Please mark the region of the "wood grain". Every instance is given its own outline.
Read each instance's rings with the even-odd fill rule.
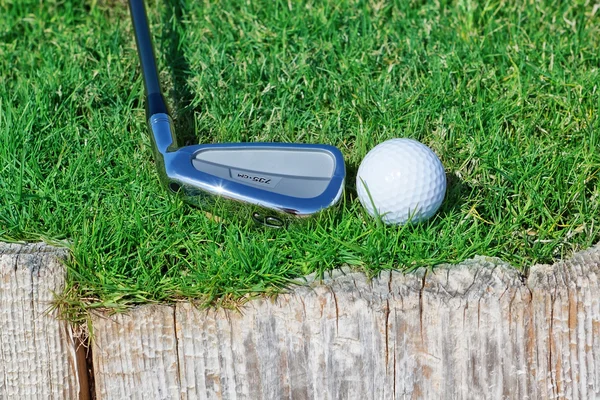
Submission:
[[[595,247],[587,251],[577,254],[570,260],[552,265],[544,265],[533,267],[527,282],[531,289],[533,301],[532,310],[536,341],[531,353],[536,362],[532,364],[539,390],[539,397],[549,398],[596,399],[600,397],[600,247]]]
[[[57,320],[55,313],[49,311],[54,294],[63,290],[65,279],[65,269],[62,262],[67,256],[66,250],[39,244],[21,245],[0,243],[0,399],[69,399],[86,398],[87,394],[80,384],[80,378],[84,383],[86,379],[78,374],[76,350],[71,329],[65,322]]]
[[[99,398],[264,399],[393,399],[401,398],[494,399],[562,398],[577,399],[600,398],[600,317],[598,272],[600,263],[600,248],[594,247],[563,262],[550,266],[533,266],[528,280],[499,259],[478,257],[458,265],[441,265],[432,271],[421,269],[411,274],[388,272],[368,281],[362,273],[341,268],[322,281],[310,277],[301,285],[274,300],[262,299],[250,301],[240,312],[221,310],[199,310],[189,303],[178,304],[174,307],[160,306],[141,307],[125,315],[97,316],[93,322],[97,338],[94,347],[94,362]]]
[[[144,399],[171,399],[179,397],[180,389],[177,350],[174,319],[174,309],[168,306],[157,306],[152,305],[134,309],[128,314],[119,314],[109,317],[98,317],[94,318],[93,347],[93,360],[96,394],[98,399],[135,398]]]

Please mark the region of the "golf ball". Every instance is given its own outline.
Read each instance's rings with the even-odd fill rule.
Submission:
[[[443,201],[446,190],[446,177],[442,163],[433,151],[425,145],[415,140],[406,138],[399,138],[386,141],[371,149],[361,163],[357,175],[356,183],[359,200],[371,216],[379,215],[386,224],[404,224],[408,222],[419,222],[429,219],[436,213]]]

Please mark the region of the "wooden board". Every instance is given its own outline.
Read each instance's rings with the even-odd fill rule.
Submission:
[[[600,321],[599,294],[600,248],[594,247],[566,261],[550,266],[534,266],[528,279],[524,279],[516,270],[496,259],[479,257],[454,266],[439,266],[433,272],[422,269],[413,274],[388,272],[369,282],[359,271],[339,270],[322,282],[311,280],[274,300],[261,299],[250,302],[239,312],[229,311],[199,310],[186,302],[173,307],[161,306],[140,307],[125,315],[94,317],[94,363],[98,398],[314,399],[477,398],[519,399],[534,398],[600,398]]]
[[[167,306],[155,306],[151,305],[132,310],[132,314],[117,314],[108,319],[97,316],[95,320],[93,343],[93,360],[96,394],[98,399],[136,398],[143,399],[169,399],[178,398],[180,390],[177,348],[177,339],[175,335],[174,309]]]
[[[588,251],[578,254],[571,261],[550,266],[538,266],[533,269],[527,282],[532,294],[532,310],[535,342],[531,352],[532,359],[537,361],[532,367],[539,389],[539,398],[600,399],[600,247],[596,247]]]
[[[63,291],[65,279],[65,269],[62,262],[67,256],[67,251],[41,244],[21,245],[0,243],[0,399],[68,399],[85,398],[88,394],[80,383],[80,377],[83,383],[86,379],[78,374],[75,342],[70,328],[65,322],[57,320],[55,314],[49,311],[54,294]]]

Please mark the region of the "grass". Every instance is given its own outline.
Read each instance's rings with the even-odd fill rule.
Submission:
[[[147,2],[159,65],[180,140],[183,144],[231,141],[278,141],[334,144],[344,151],[349,179],[341,208],[288,230],[264,230],[231,215],[223,223],[167,194],[158,184],[145,125],[142,82],[127,5],[122,1],[61,2],[57,1],[0,0],[0,239],[6,241],[45,241],[67,245],[74,254],[68,265],[68,288],[61,298],[66,310],[103,307],[119,308],[140,303],[195,299],[205,304],[230,305],[248,296],[273,294],[306,273],[322,274],[345,263],[372,276],[384,269],[412,270],[418,267],[459,262],[477,254],[500,257],[524,271],[533,263],[548,263],[599,242],[600,163],[598,106],[600,9],[585,1],[398,1],[394,2],[334,1],[242,1],[198,2],[174,0]],[[356,197],[354,178],[360,161],[375,144],[393,137],[412,137],[430,146],[440,157],[448,173],[449,189],[441,211],[429,222],[403,227],[385,227],[366,215]]]

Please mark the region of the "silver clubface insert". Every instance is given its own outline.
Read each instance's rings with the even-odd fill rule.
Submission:
[[[171,120],[160,87],[150,32],[143,0],[130,0],[129,2],[140,60],[144,78],[148,124],[152,139],[154,154],[160,178],[165,187],[180,194],[186,202],[204,208],[212,206],[221,199],[234,200],[229,204],[235,213],[245,213],[256,222],[273,227],[284,227],[290,220],[313,215],[338,203],[342,195],[345,178],[345,167],[343,157],[339,149],[330,145],[274,143],[226,143],[178,147]]]

